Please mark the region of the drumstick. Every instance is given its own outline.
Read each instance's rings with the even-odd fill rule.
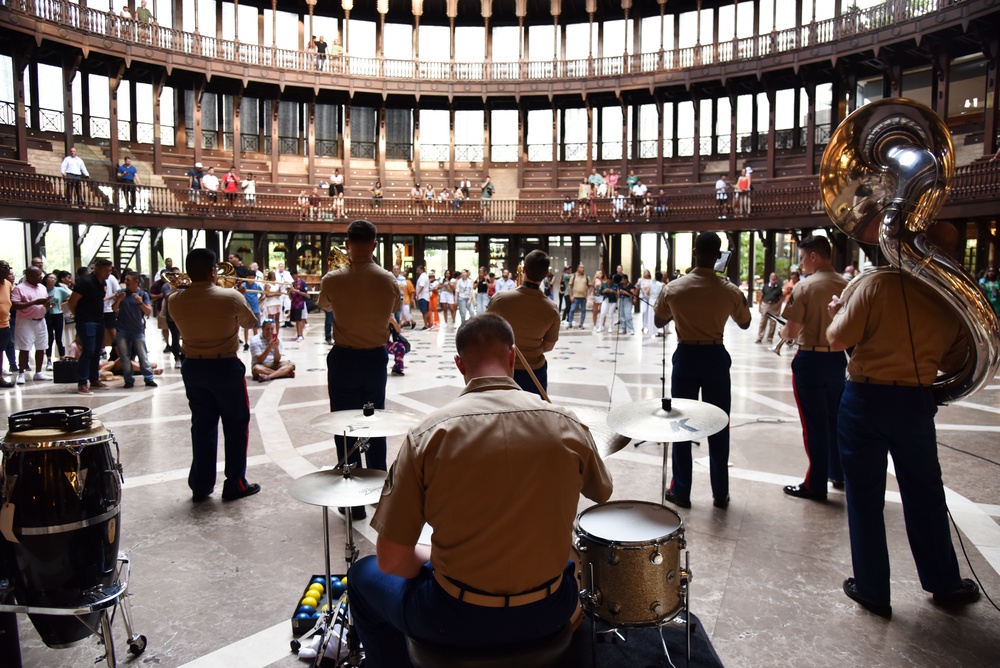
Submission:
[[[528,364],[522,353],[515,344],[514,349],[520,361],[527,371],[532,380],[539,391],[543,399],[548,403],[552,403],[546,392],[542,387],[539,381]]]

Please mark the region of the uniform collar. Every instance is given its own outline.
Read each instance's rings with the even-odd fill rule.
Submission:
[[[710,268],[704,267],[696,267],[692,269],[691,273],[703,276],[715,276],[715,270]]]
[[[486,376],[472,379],[466,386],[459,396],[470,393],[494,390],[521,390],[515,381],[511,377],[503,376]]]

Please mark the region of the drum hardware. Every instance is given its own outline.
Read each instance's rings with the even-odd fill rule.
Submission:
[[[359,437],[333,468],[310,473],[295,480],[289,488],[289,494],[298,501],[322,507],[326,592],[332,591],[329,520],[329,507],[345,507],[346,533],[344,553],[347,570],[356,562],[360,553],[354,541],[352,506],[363,506],[371,497],[382,489],[387,473],[383,471],[357,468],[356,464],[347,463],[355,452],[366,452],[370,444],[369,437],[383,435],[379,433]],[[319,633],[322,638],[312,663],[313,668],[318,668],[333,637],[340,637],[335,628],[338,616],[345,615],[348,653],[338,666],[359,666],[363,664],[360,640],[354,623],[349,601],[344,605],[340,601],[335,607],[331,600],[326,611],[319,618],[313,628],[291,642],[292,651],[297,651],[303,641]],[[363,429],[397,430],[402,423],[402,414],[376,409],[369,402],[359,415],[356,409],[332,413],[313,420],[311,424],[325,432],[338,421],[327,419],[337,415],[346,442],[348,432]],[[393,419],[387,419],[389,426],[382,428],[382,423],[373,421],[380,416],[393,415]],[[359,419],[370,420],[361,427],[357,426]],[[394,430],[384,435],[397,435]]]
[[[146,649],[146,636],[134,634],[128,598],[129,558],[118,551],[122,469],[118,444],[112,433],[91,417],[89,409],[65,407],[11,414],[9,424],[16,425],[2,441],[2,509],[0,513],[0,548],[10,579],[0,583],[0,613],[28,614],[46,645],[56,648],[75,645],[93,634],[104,648],[102,659],[112,668],[117,665],[112,629],[114,618],[121,607],[130,652],[137,656]],[[109,444],[114,443],[116,451],[113,459]]]

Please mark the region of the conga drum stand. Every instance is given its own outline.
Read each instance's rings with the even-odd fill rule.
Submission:
[[[104,645],[105,653],[103,657],[97,657],[97,661],[105,660],[109,668],[116,668],[117,664],[112,628],[113,621],[120,608],[127,636],[130,654],[137,656],[145,651],[147,644],[146,636],[135,633],[132,626],[128,587],[130,564],[129,557],[124,554],[119,554],[116,581],[109,587],[97,587],[74,607],[46,607],[19,605],[13,602],[13,589],[8,581],[0,581],[0,613],[37,614],[60,616],[77,616],[84,623],[82,617],[93,613],[100,613],[100,624],[98,628],[90,628],[91,632],[97,635],[99,644]]]

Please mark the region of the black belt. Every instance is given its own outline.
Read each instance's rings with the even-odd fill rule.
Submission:
[[[713,345],[722,345],[724,341],[720,340],[701,340],[689,341],[680,341],[677,343],[684,345],[706,346]]]
[[[833,352],[830,346],[799,346],[799,351],[810,352],[822,352],[826,353]]]
[[[40,321],[44,319],[44,317],[42,318],[28,318],[28,320],[33,321]]]
[[[220,353],[215,355],[195,355],[185,354],[185,359],[191,359],[204,360],[237,358],[237,353]]]
[[[380,346],[373,348],[360,348],[348,346],[340,344],[335,344],[333,348],[339,348],[347,350],[363,352],[367,352],[384,350],[384,346]]]
[[[924,387],[919,383],[907,381],[877,379],[870,377],[853,375],[849,375],[848,380],[855,383],[881,385],[892,386],[915,387]]]

